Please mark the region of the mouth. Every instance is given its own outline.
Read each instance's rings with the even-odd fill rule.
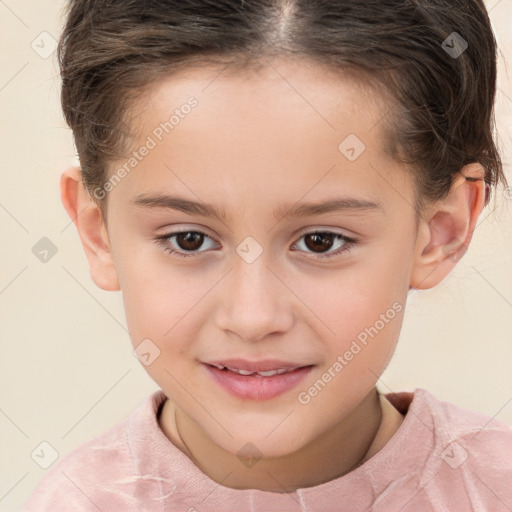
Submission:
[[[256,371],[246,370],[228,366],[225,366],[221,364],[206,363],[222,371],[228,371],[236,373],[243,376],[268,377],[279,375],[297,370],[298,368],[302,368],[302,366],[286,367],[278,368],[265,371]]]
[[[303,365],[289,362],[270,360],[251,363],[243,360],[229,360],[229,361],[202,363],[208,372],[220,386],[231,394],[239,398],[255,400],[264,400],[272,398],[292,389],[311,371],[314,365]]]
[[[310,365],[278,359],[268,359],[257,361],[251,361],[239,358],[232,358],[223,360],[211,361],[206,363],[219,369],[233,371],[248,376],[254,374],[258,374],[262,376],[271,376],[275,374],[280,374],[295,370],[295,369]],[[275,373],[268,373],[270,372],[277,372]]]

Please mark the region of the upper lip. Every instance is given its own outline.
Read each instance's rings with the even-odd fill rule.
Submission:
[[[218,365],[235,369],[256,372],[262,372],[280,369],[297,368],[311,365],[304,365],[304,364],[287,361],[274,359],[268,359],[257,361],[250,361],[242,359],[223,359],[225,360],[210,361],[205,363],[211,365]]]

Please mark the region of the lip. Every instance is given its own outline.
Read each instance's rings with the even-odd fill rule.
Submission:
[[[215,361],[209,361],[205,364],[214,365],[218,365],[248,371],[258,372],[263,371],[269,371],[284,368],[286,369],[306,366],[306,365],[299,363],[275,359],[268,359],[257,361],[250,361],[238,358]]]
[[[260,401],[271,399],[284,393],[296,387],[306,376],[312,369],[314,365],[303,366],[289,372],[272,376],[244,376],[228,370],[221,370],[216,367],[206,363],[202,363],[214,380],[226,391],[232,395],[239,398]],[[287,366],[275,366],[269,369],[283,368]]]

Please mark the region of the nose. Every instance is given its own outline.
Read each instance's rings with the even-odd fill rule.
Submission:
[[[276,335],[288,331],[293,324],[293,294],[277,271],[269,267],[269,262],[262,253],[254,262],[248,263],[241,258],[235,257],[234,266],[224,280],[220,288],[221,292],[216,313],[216,327],[232,336],[237,336],[245,341],[253,342],[258,341],[272,334]]]

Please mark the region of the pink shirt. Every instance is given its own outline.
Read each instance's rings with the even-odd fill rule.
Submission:
[[[406,416],[398,431],[379,452],[352,472],[323,484],[284,494],[250,489],[238,490],[219,485],[202,472],[187,456],[168,439],[159,427],[156,415],[166,398],[162,391],[154,392],[127,418],[103,434],[75,449],[49,470],[25,505],[24,512],[55,512],[75,510],[97,512],[145,511],[160,512],[231,512],[327,512],[331,511],[414,512],[432,511],[466,512],[512,512],[512,427],[501,422],[438,400],[424,389],[417,389],[412,393],[404,392],[386,395],[392,404]]]

